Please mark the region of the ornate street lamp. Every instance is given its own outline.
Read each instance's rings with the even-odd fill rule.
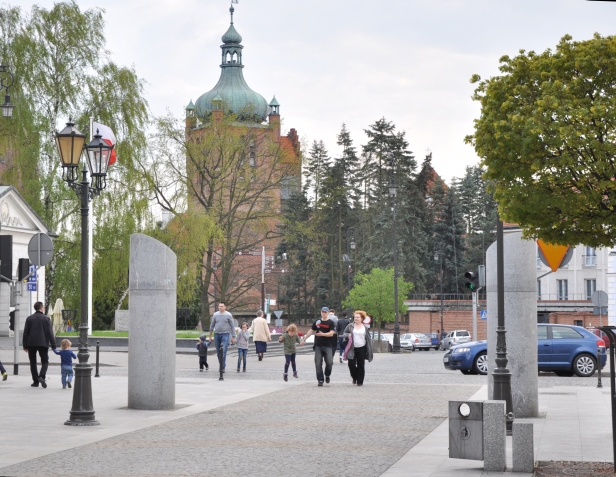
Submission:
[[[0,89],[5,89],[5,102],[1,105],[2,109],[2,113],[3,117],[10,118],[12,117],[14,106],[11,102],[10,98],[9,89],[14,83],[14,77],[10,71],[8,65],[0,65],[0,74],[3,73],[7,76],[0,76]]]
[[[103,142],[98,132],[90,143],[84,148],[85,137],[70,120],[61,132],[56,133],[56,141],[63,168],[63,178],[69,187],[73,189],[81,200],[81,310],[79,332],[79,343],[78,358],[79,362],[75,367],[75,383],[72,406],[69,419],[64,425],[81,426],[98,425],[93,407],[91,378],[92,374],[92,367],[88,362],[89,357],[88,344],[88,247],[90,230],[88,226],[89,202],[101,192],[106,187],[106,177],[109,160],[113,146]],[[92,176],[92,184],[88,182],[88,169],[84,166],[82,172],[82,180],[77,182],[77,171],[82,153],[85,148],[87,155],[87,160]]]
[[[394,269],[394,297],[395,305],[394,340],[392,350],[393,353],[400,353],[400,328],[399,321],[398,298],[398,281],[397,258],[397,231],[396,208],[396,204],[397,186],[395,181],[394,162],[394,156],[391,152],[387,154],[390,160],[391,172],[391,176],[389,186],[389,194],[392,199],[393,225],[393,247]]]

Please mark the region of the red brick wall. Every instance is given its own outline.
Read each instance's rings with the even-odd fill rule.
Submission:
[[[409,319],[409,324],[401,324],[401,332],[434,332],[441,331],[440,315],[440,311],[412,311],[408,313]],[[445,331],[461,329],[467,330],[472,333],[472,310],[445,310],[443,313],[443,326]],[[486,339],[487,333],[487,321],[477,319],[477,325],[478,337],[473,337],[473,339]],[[387,329],[393,329],[393,324],[388,324]]]
[[[555,324],[560,324],[575,325],[574,321],[582,321],[585,328],[592,326],[599,326],[600,322],[600,317],[589,312],[556,312],[549,314],[549,322]],[[607,317],[604,315],[603,321],[604,325],[607,324]]]

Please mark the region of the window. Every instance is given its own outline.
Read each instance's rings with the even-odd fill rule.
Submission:
[[[558,301],[559,300],[568,300],[568,280],[557,280]]]
[[[577,331],[572,328],[561,326],[552,326],[552,339],[580,339],[583,337]]]
[[[586,299],[589,300],[591,299],[592,295],[596,290],[596,279],[588,279],[584,281],[585,285]]]
[[[537,252],[536,263],[536,267],[537,269],[541,269],[542,265],[542,262],[540,257],[540,253],[541,253],[539,248],[537,245]]]
[[[574,325],[577,326],[583,327],[583,320],[574,320]]]
[[[299,192],[299,187],[296,178],[293,176],[286,176],[281,180],[280,199],[283,200],[289,200],[294,192]]]
[[[584,261],[584,265],[588,267],[592,266],[596,266],[597,262],[596,261],[597,257],[596,256],[596,251],[593,247],[586,246],[585,249]]]
[[[541,280],[539,279],[537,279],[537,300],[541,300]]]
[[[537,337],[539,340],[542,339],[547,339],[547,326],[538,326]]]
[[[249,165],[252,167],[256,167],[256,155],[254,151],[251,151],[249,157]]]
[[[457,334],[457,336],[470,336],[469,332],[467,331],[458,331]]]

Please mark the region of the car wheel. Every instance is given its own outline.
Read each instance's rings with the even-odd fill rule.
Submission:
[[[588,377],[592,376],[595,372],[596,368],[596,364],[595,360],[591,355],[587,354],[581,354],[575,358],[573,365],[573,369],[576,375],[583,377]]]
[[[486,351],[478,354],[474,361],[473,366],[473,371],[480,375],[486,375],[488,372],[488,357]]]

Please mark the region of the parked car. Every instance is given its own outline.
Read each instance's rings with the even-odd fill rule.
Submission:
[[[431,341],[431,343],[435,350],[438,350],[440,345],[440,340],[438,335],[439,334],[435,332],[433,333],[424,333]]]
[[[418,333],[409,333],[407,334],[401,335],[400,341],[400,345],[402,349],[409,349],[409,347],[412,351],[419,350],[424,350],[429,351],[432,345],[430,338],[424,334]],[[405,343],[403,346],[403,342]]]
[[[598,337],[604,340],[606,348],[610,348],[610,340],[608,336],[602,331],[596,328],[588,328],[589,332],[590,331]]]
[[[471,341],[471,337],[470,333],[466,330],[455,330],[448,333],[447,334],[440,344],[440,350],[446,350],[457,344],[466,343]]]
[[[601,348],[600,361],[602,369],[608,360],[605,351],[605,342],[590,331],[580,327],[569,325],[538,324],[538,371],[554,372],[559,376],[571,376],[575,374],[581,377],[589,377],[595,373],[597,366],[597,351]],[[488,370],[487,347],[487,340],[453,346],[443,356],[444,368],[451,370],[459,370],[465,374],[487,374]]]

